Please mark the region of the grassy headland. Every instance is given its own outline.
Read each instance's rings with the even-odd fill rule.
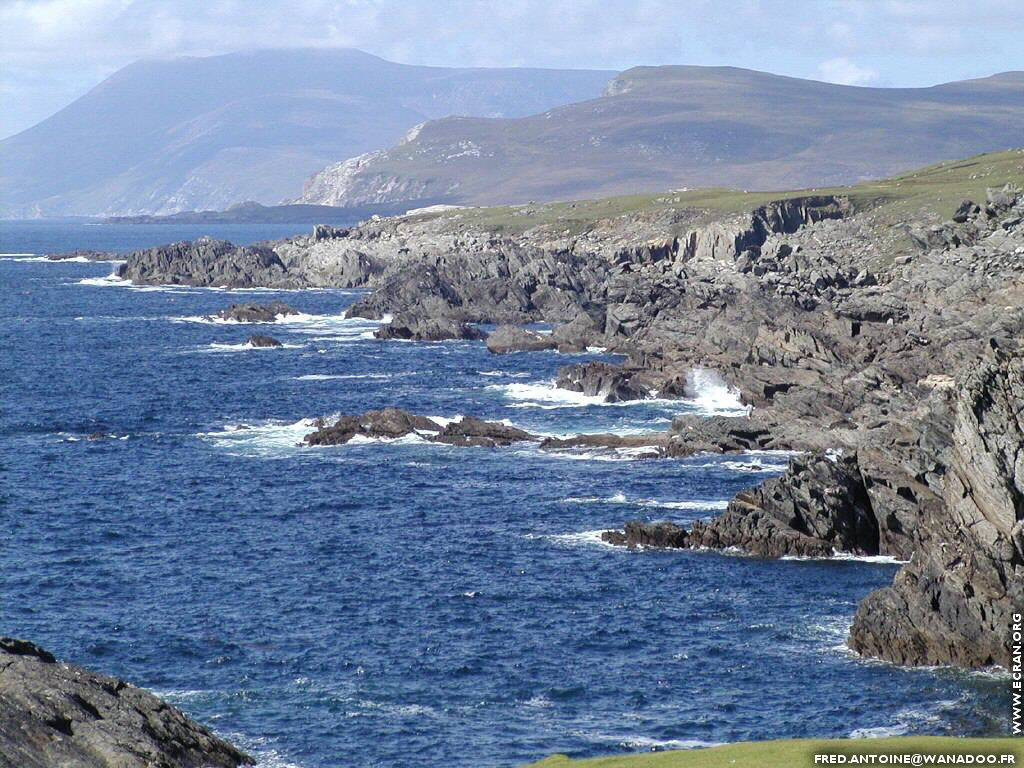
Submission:
[[[1016,760],[1012,763],[1001,763],[996,759],[995,765],[1024,765],[1024,740],[1008,738],[961,738],[920,736],[873,739],[783,740],[738,743],[703,749],[624,755],[573,760],[559,754],[533,764],[529,768],[797,768],[815,766],[815,754],[843,755],[848,758],[854,755],[913,755],[997,755],[1012,754]],[[919,765],[929,764],[923,760]]]
[[[601,199],[463,209],[455,212],[433,213],[422,215],[453,217],[466,224],[484,229],[514,234],[542,226],[579,232],[587,229],[596,222],[631,214],[650,213],[670,209],[702,210],[712,214],[748,211],[770,201],[817,194],[846,195],[857,209],[882,205],[890,209],[894,220],[920,214],[940,219],[949,217],[963,199],[984,200],[986,187],[999,187],[1009,182],[1024,186],[1024,148],[940,163],[881,180],[864,182],[851,186],[779,191],[749,191],[712,188],[610,197]]]

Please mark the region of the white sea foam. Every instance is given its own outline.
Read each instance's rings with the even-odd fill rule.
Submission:
[[[525,534],[524,538],[531,540],[544,540],[562,546],[568,547],[589,546],[613,547],[615,546],[602,540],[601,535],[608,529],[593,530],[559,534]]]
[[[516,452],[516,455],[535,457],[539,455],[545,458],[561,460],[606,462],[621,462],[655,458],[660,455],[655,449],[631,447],[612,450],[582,450],[571,449],[567,450],[521,451]]]
[[[295,381],[316,381],[339,380],[384,380],[391,379],[393,375],[387,374],[308,374],[295,377]]]
[[[745,415],[751,410],[741,402],[738,391],[727,386],[718,375],[712,371],[698,368],[691,373],[690,386],[696,394],[689,398],[660,398],[653,396],[645,399],[614,402],[607,402],[603,395],[590,395],[556,387],[554,381],[487,385],[487,389],[500,391],[505,399],[515,402],[508,407],[519,408],[557,409],[566,408],[654,406],[680,412],[694,412],[701,415]]]
[[[347,444],[352,446],[378,444],[407,445],[433,444],[426,440],[424,436],[418,433],[414,432],[397,438],[377,437],[373,437],[360,434],[356,434],[349,440]]]
[[[693,397],[688,400],[698,412],[708,415],[747,415],[750,411],[750,407],[743,404],[738,390],[729,387],[717,372],[704,368],[697,367],[691,371],[688,378],[688,386],[694,393]]]
[[[721,746],[723,742],[714,742],[695,739],[666,739],[662,740],[639,736],[629,736],[615,740],[620,746],[631,749],[642,749],[647,751],[680,750],[697,749]]]
[[[831,557],[821,557],[790,555],[783,556],[779,559],[794,561],[821,561],[825,562],[834,561],[849,561],[879,564],[900,565],[908,563],[908,560],[902,560],[890,555],[861,555],[834,549]]]
[[[524,378],[530,375],[526,372],[509,372],[498,370],[493,370],[491,371],[478,371],[478,374],[483,376],[492,377]]]
[[[11,260],[20,260],[26,257],[36,257],[36,254],[29,252],[20,253],[18,252],[13,252],[11,253],[0,253],[0,259]]]
[[[255,768],[304,768],[301,764],[294,762],[280,753],[272,744],[276,743],[265,737],[253,737],[238,733],[224,733],[224,737],[228,742],[236,745],[244,751],[252,755],[256,761]]]
[[[849,733],[849,738],[854,739],[860,739],[883,738],[903,735],[909,732],[909,725],[905,724],[899,724],[891,726],[873,727],[855,729]]]
[[[304,347],[300,344],[283,343],[279,346],[258,346],[245,342],[233,344],[214,342],[208,345],[185,351],[193,353],[228,353],[250,351],[279,351],[283,349],[296,349]]]
[[[327,341],[369,339],[374,338],[374,331],[382,325],[381,321],[369,320],[362,318],[348,318],[342,315],[319,315],[302,313],[279,315],[274,323],[249,323],[212,316],[190,316],[171,318],[172,322],[183,322],[216,325],[267,325],[284,328],[288,331],[303,334],[317,334],[310,340],[317,341]]]
[[[194,291],[212,291],[228,293],[235,295],[274,293],[320,292],[327,292],[342,295],[357,295],[363,292],[359,290],[311,287],[297,288],[243,287],[234,288],[227,286],[194,286],[179,284],[137,284],[128,279],[120,278],[115,272],[105,276],[85,278],[77,281],[78,285],[98,287],[117,287],[146,292],[163,292],[178,293]],[[124,263],[124,261],[109,261],[103,263]]]
[[[607,497],[570,497],[563,499],[563,503],[580,504],[610,504],[681,510],[723,510],[727,508],[728,500],[687,500],[669,501],[653,499],[629,499],[624,493],[620,492]]]
[[[641,749],[647,751],[698,749],[718,746],[722,746],[724,742],[716,742],[697,739],[657,739],[643,735],[635,734],[620,735],[577,731],[573,734],[587,740],[617,746],[629,749]]]
[[[316,429],[315,419],[303,419],[293,422],[272,421],[250,424],[227,424],[220,430],[197,434],[196,437],[217,447],[243,453],[266,456],[271,455],[291,454],[302,443],[305,436]]]

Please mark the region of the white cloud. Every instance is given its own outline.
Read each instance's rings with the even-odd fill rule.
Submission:
[[[824,61],[819,64],[817,70],[822,79],[828,82],[846,85],[868,85],[878,80],[878,74],[876,70],[860,66],[848,58],[842,57]]]

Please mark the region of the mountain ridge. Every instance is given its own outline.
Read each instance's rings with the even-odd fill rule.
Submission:
[[[165,214],[192,209],[224,208],[245,199],[272,205],[301,192],[303,179],[333,160],[388,146],[420,122],[450,114],[520,115],[598,94],[615,72],[590,70],[451,68],[399,64],[353,49],[269,49],[216,56],[142,60],[126,66],[45,121],[0,142],[0,216],[16,217],[83,215],[90,216]]]
[[[833,84],[737,68],[676,65],[627,69],[610,82],[603,96],[514,119],[448,118],[426,123],[415,138],[378,153],[333,164],[309,180],[300,202],[343,205],[404,201],[421,196],[458,204],[490,205],[651,192],[677,187],[725,186],[755,189],[785,189],[854,183],[953,158],[1010,148],[1019,144],[1019,126],[1024,119],[1024,72],[1005,72],[992,77],[919,88],[871,88]]]

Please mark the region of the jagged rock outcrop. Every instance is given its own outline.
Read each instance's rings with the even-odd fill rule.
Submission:
[[[720,550],[736,550],[763,557],[801,556],[806,557],[830,557],[837,551],[858,554],[878,554],[879,532],[855,459],[835,456],[814,455],[792,459],[785,474],[739,494],[731,501],[725,512],[709,521],[696,521],[688,531],[678,528],[668,535],[663,523],[645,524],[634,520],[621,532],[608,532],[603,540],[627,546],[705,548]]]
[[[533,352],[557,349],[558,343],[551,335],[544,335],[528,329],[510,325],[501,325],[487,336],[487,347],[490,352],[496,354],[507,354],[517,352]]]
[[[616,402],[649,398],[656,392],[656,379],[647,369],[631,368],[601,361],[592,361],[561,367],[556,374],[556,386],[563,389],[579,392],[588,396],[601,397],[607,402]]]
[[[81,768],[227,768],[255,764],[252,759],[159,698],[122,680],[56,661],[53,655],[26,641],[0,637],[0,764],[14,768],[54,768],[58,766]]]
[[[384,324],[373,333],[377,339],[392,339],[422,341],[464,340],[480,341],[487,338],[487,334],[479,329],[464,322],[448,318],[425,318],[401,316],[392,319],[390,323]]]
[[[191,242],[181,242],[131,253],[117,271],[118,276],[138,284],[158,284],[238,288],[261,287],[299,287],[302,283],[288,274],[288,269],[271,247],[263,245],[237,246],[227,241],[204,237]]]
[[[248,303],[232,304],[217,313],[216,317],[222,320],[244,323],[260,323],[275,322],[279,317],[298,314],[298,311],[284,302],[275,301],[266,304]]]
[[[607,543],[632,549],[643,548],[669,548],[678,549],[687,548],[688,534],[686,530],[674,523],[666,522],[645,523],[638,520],[633,520],[626,523],[623,531],[612,530],[602,532],[601,539]]]
[[[971,667],[999,664],[1009,668],[1012,613],[1024,613],[1024,357],[996,352],[957,381],[958,393],[952,415],[953,429],[947,468],[942,478],[943,508],[922,521],[922,543],[891,586],[872,593],[859,606],[851,632],[850,645],[859,652],[903,664],[953,664]]]
[[[359,416],[340,416],[333,424],[318,422],[316,430],[305,436],[304,441],[311,446],[343,445],[356,437],[375,439],[394,439],[414,435],[426,441],[460,446],[489,447],[507,446],[517,442],[538,439],[529,433],[501,422],[490,422],[467,416],[444,424],[431,418],[414,415],[397,408],[385,408],[378,411],[369,411]]]

